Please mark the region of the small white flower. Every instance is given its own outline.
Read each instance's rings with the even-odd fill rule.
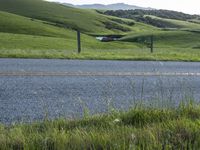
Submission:
[[[133,140],[133,142],[136,138],[135,134],[131,134],[131,140]]]
[[[121,122],[121,120],[120,119],[116,119],[112,122],[117,123]]]

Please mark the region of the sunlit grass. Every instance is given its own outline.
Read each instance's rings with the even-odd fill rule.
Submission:
[[[141,106],[136,107],[127,112],[122,112],[116,111],[106,115],[97,115],[78,120],[68,120],[62,119],[54,121],[50,121],[46,119],[42,122],[27,124],[20,124],[9,126],[0,125],[0,149],[49,149],[53,150],[60,149],[58,150],[71,149],[79,150],[86,149],[115,149],[119,150],[124,149],[198,149],[200,142],[200,106],[191,104],[183,105],[183,104],[176,108],[149,108]]]

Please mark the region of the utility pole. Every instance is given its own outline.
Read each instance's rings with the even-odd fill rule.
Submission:
[[[153,53],[154,49],[154,43],[153,34],[150,38],[150,43],[151,53]]]
[[[77,30],[77,42],[78,52],[80,55],[81,51],[81,34],[79,30]]]

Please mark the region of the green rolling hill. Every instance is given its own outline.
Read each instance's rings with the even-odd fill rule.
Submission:
[[[132,33],[122,38],[121,41],[132,42],[146,42],[144,41],[149,39],[147,38],[152,35],[154,36],[154,42],[157,48],[166,47],[176,47],[180,49],[181,48],[191,48],[191,49],[199,47],[200,43],[200,24],[187,21],[186,21],[171,19],[162,18],[154,16],[148,16],[150,15],[144,17],[150,17],[156,21],[166,22],[168,24],[174,24],[172,25],[177,27],[175,28],[165,28],[160,30],[156,30],[152,31],[135,33],[135,34]]]
[[[37,58],[68,58],[75,57],[74,54],[76,54],[76,43],[77,45],[76,36],[76,31],[72,30],[71,28],[67,28],[62,26],[55,25],[55,23],[44,20],[40,20],[22,16],[16,14],[10,13],[4,11],[0,11],[0,57],[23,57],[28,58],[26,57]],[[83,50],[91,50],[90,53],[92,53],[99,49],[116,49],[124,48],[131,49],[137,47],[132,44],[121,42],[117,42],[103,43],[97,40],[93,37],[86,34],[82,33],[82,46]],[[102,26],[102,30],[104,29]]]
[[[88,34],[96,35],[101,34],[99,35],[106,34],[125,34],[132,31],[139,31],[143,30],[147,31],[151,30],[155,30],[156,28],[142,23],[138,23],[134,21],[129,19],[125,19],[109,16],[97,13],[95,10],[86,10],[74,8],[55,3],[52,3],[41,0],[0,0],[0,11],[2,11],[14,14],[19,16],[10,16],[12,17],[16,17],[18,22],[22,19],[22,24],[25,18],[18,18],[21,16],[27,17],[29,21],[29,25],[32,26],[30,20],[32,20],[32,23],[36,25],[36,20],[40,20],[43,23],[49,24],[61,28],[75,30],[79,29],[82,32]],[[6,21],[6,16],[1,15],[1,20]],[[9,20],[11,19],[7,18],[9,22]]]
[[[96,59],[151,60],[181,60],[200,61],[200,46],[199,42],[200,36],[200,25],[197,18],[186,20],[180,20],[160,17],[152,15],[143,16],[149,18],[143,22],[131,19],[120,18],[99,13],[99,11],[74,8],[55,3],[39,0],[0,0],[0,57],[6,57],[41,58],[61,58]],[[96,40],[95,36],[102,35],[119,35],[124,35],[120,40],[112,42],[101,42]],[[82,47],[83,51],[80,55],[76,54],[77,44],[75,30],[81,30]],[[144,41],[151,35],[154,35],[154,45],[156,50],[154,54],[149,53],[149,49]],[[151,23],[146,23],[145,21],[151,21]]]
[[[0,0],[0,10],[16,14],[27,17],[41,20],[51,22],[51,24],[57,26],[76,30],[78,29],[85,33],[96,34],[105,34],[122,33],[125,31],[129,31],[131,30],[131,26],[129,26],[123,22],[118,22],[113,20],[109,17],[100,14],[93,10],[84,10],[70,7],[55,3],[52,3],[41,0]],[[111,24],[115,28],[110,28]]]
[[[151,27],[151,26],[139,23],[135,23],[134,21],[127,19],[123,19],[102,15],[93,10],[85,10],[59,5],[61,4],[47,2],[42,0],[0,0],[0,32],[10,34],[2,34],[1,37],[4,37],[4,39],[0,38],[2,45],[0,47],[5,48],[14,48],[8,44],[3,44],[5,42],[5,38],[7,38],[13,34],[15,34],[14,37],[18,36],[18,40],[14,40],[12,45],[17,48],[21,48],[38,49],[38,48],[45,49],[56,49],[56,46],[51,46],[52,41],[48,37],[60,38],[55,40],[56,42],[57,49],[76,49],[76,32],[73,30],[77,29],[81,30],[82,34],[82,44],[84,48],[89,49],[118,49],[121,47],[130,48],[137,47],[132,44],[124,44],[121,42],[106,43],[102,43],[96,40],[95,37],[89,36],[91,34],[126,34],[132,31],[148,30],[155,29]],[[23,44],[19,41],[23,41],[27,41],[25,46],[19,46]],[[19,34],[31,35],[26,37],[23,35],[16,35]],[[36,36],[45,36],[41,39],[41,37]],[[50,44],[49,43],[47,47],[48,40]],[[14,38],[10,38],[9,41],[12,39]],[[19,40],[21,38],[24,40]],[[37,39],[40,39],[38,42]],[[40,41],[43,41],[41,44]]]

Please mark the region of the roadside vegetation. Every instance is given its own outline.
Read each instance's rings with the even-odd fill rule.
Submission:
[[[0,149],[5,150],[13,149],[16,150],[29,150],[33,149],[60,150],[68,149],[77,150],[93,150],[114,149],[118,150],[137,149],[147,149],[152,150],[159,149],[198,149],[200,145],[200,109],[199,105],[193,105],[192,103],[186,105],[182,104],[176,108],[156,108],[144,107],[139,105],[126,112],[113,111],[106,115],[102,115],[88,116],[86,113],[83,119],[73,119],[71,120],[61,119],[53,121],[46,119],[42,122],[27,124],[14,124],[10,126],[0,125]]]

